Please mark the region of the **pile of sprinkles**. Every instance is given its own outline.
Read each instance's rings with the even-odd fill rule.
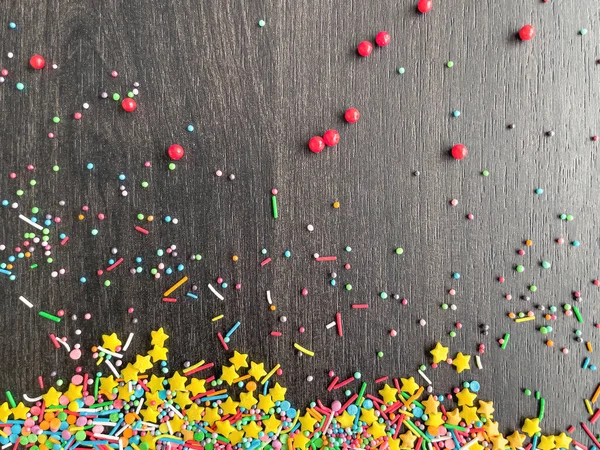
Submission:
[[[564,432],[554,436],[542,435],[540,425],[544,415],[544,399],[539,396],[539,416],[524,419],[521,429],[504,436],[494,418],[494,403],[476,398],[481,385],[476,381],[467,382],[447,395],[433,393],[431,382],[424,374],[424,366],[417,371],[427,386],[420,385],[413,376],[396,378],[386,376],[372,382],[378,395],[367,394],[368,382],[362,381],[356,392],[346,388],[344,397],[327,405],[317,399],[305,408],[294,406],[286,397],[287,389],[278,382],[283,373],[279,364],[270,368],[235,350],[229,360],[230,365],[217,366],[211,361],[202,359],[192,364],[188,362],[179,371],[169,368],[167,342],[169,335],[161,328],[151,333],[150,350],[134,357],[125,354],[135,334],[130,333],[125,343],[114,333],[102,336],[102,344],[92,348],[90,353],[104,369],[85,375],[79,366],[68,384],[61,382],[33,398],[25,394],[18,403],[10,392],[6,393],[8,400],[0,405],[0,444],[2,449],[23,446],[36,450],[64,450],[77,448],[142,450],[155,449],[308,449],[326,448],[434,449],[540,449],[569,448],[573,440]],[[460,372],[469,369],[470,356],[460,353],[448,360],[449,349],[439,343],[430,351],[434,365],[450,363]],[[336,376],[326,390],[336,390],[362,378],[358,371],[349,380],[341,381]],[[600,395],[599,387],[591,401]],[[122,369],[115,369],[114,359]],[[595,423],[600,412],[590,420]]]
[[[286,396],[283,368],[279,363],[269,368],[237,350],[236,333],[243,324],[242,317],[226,323],[221,312],[209,320],[223,324],[214,337],[215,352],[233,352],[228,365],[219,366],[208,357],[173,371],[168,361],[167,335],[162,327],[152,332],[149,351],[132,357],[126,353],[136,335],[107,334],[86,355],[81,346],[49,332],[48,340],[74,361],[91,355],[98,369],[97,373],[85,373],[80,366],[67,384],[59,379],[48,389],[39,375],[39,395],[22,394],[22,399],[6,390],[6,401],[0,404],[0,449],[26,447],[35,450],[65,450],[82,448],[131,450],[166,449],[354,449],[358,448],[451,450],[556,449],[600,450],[599,438],[588,428],[600,419],[600,384],[583,402],[588,418],[578,424],[589,442],[574,441],[575,425],[553,435],[541,433],[547,401],[538,390],[534,394],[539,414],[524,419],[520,427],[506,434],[494,419],[494,402],[478,399],[480,384],[477,380],[466,381],[448,393],[436,392],[427,370],[453,370],[458,374],[484,368],[486,345],[479,342],[473,353],[438,342],[426,351],[432,357],[406,378],[393,374],[365,381],[359,371],[344,379],[331,370],[325,390],[340,396],[328,405],[317,399],[308,405],[294,405]],[[0,194],[0,206],[28,230],[11,246],[0,241],[0,279],[14,282],[23,274],[48,265],[50,279],[74,279],[81,287],[94,282],[109,290],[115,277],[145,277],[170,281],[167,289],[151,293],[154,305],[165,305],[208,297],[223,302],[243,289],[243,273],[228,276],[215,272],[213,278],[194,281],[189,267],[204,263],[201,249],[180,255],[181,243],[171,242],[151,249],[153,255],[123,254],[116,246],[107,251],[95,271],[75,273],[62,263],[74,239],[100,236],[114,220],[127,220],[131,237],[148,238],[163,228],[184,225],[176,212],[157,212],[141,208],[126,219],[111,217],[111,210],[97,210],[87,204],[74,205],[67,199],[57,200],[56,204],[25,207],[38,182],[37,174],[61,176],[59,163],[38,167],[34,163],[7,171],[10,192]],[[495,330],[485,322],[477,325],[482,336],[494,335],[496,351],[510,351],[520,327],[534,327],[539,332],[541,351],[558,351],[567,356],[572,345],[583,345],[589,356],[578,362],[584,371],[596,371],[589,328],[600,328],[589,319],[591,309],[583,304],[584,288],[573,288],[571,302],[547,304],[530,274],[552,270],[554,262],[545,255],[536,254],[536,243],[526,237],[513,254],[514,264],[503,269],[514,273],[513,283],[498,301],[507,301],[506,329]],[[352,336],[344,323],[349,314],[359,314],[377,301],[393,300],[400,307],[409,306],[409,297],[378,288],[371,299],[353,299],[349,307],[319,321],[318,325],[341,338]],[[313,253],[308,262],[325,268],[328,285],[350,293],[354,286],[344,274],[352,272],[352,245],[345,245],[328,254]],[[98,102],[110,102],[124,114],[140,114],[141,85],[138,81],[113,89],[98,88]],[[116,195],[126,199],[136,188],[151,191],[151,161],[144,161],[135,173],[113,173]],[[319,158],[343,144],[343,134],[326,124],[315,136],[306,135],[307,157]],[[164,148],[164,172],[176,170],[178,163],[185,164],[187,147],[183,135],[197,131],[193,123],[186,123],[179,138]],[[93,108],[91,99],[73,111],[52,115],[44,132],[48,139],[60,139],[65,119],[85,120]],[[19,306],[35,311],[40,324],[61,323],[67,312],[46,310],[42,299],[35,299],[24,292],[12,301]],[[269,220],[286,221],[286,194],[275,187],[258,195],[267,206]],[[391,34],[380,30],[372,39],[361,40],[355,47],[357,58],[367,58],[393,44]],[[261,249],[255,254],[257,271],[293,257],[291,248]],[[268,330],[269,337],[280,338],[286,331],[287,313],[280,313],[271,289],[262,291],[261,307],[277,313],[281,328]],[[463,164],[477,150],[464,143],[454,142],[447,150],[448,164]],[[304,357],[319,357],[302,326],[289,351]],[[22,95],[28,92],[28,86],[19,79],[19,70],[1,69],[0,83]],[[585,244],[578,235],[552,236],[553,243],[575,253]],[[573,325],[572,341],[560,342],[553,337],[554,326],[561,319]],[[26,65],[35,71],[60,69],[37,53],[26,58]],[[342,114],[347,125],[352,126],[365,118],[360,110],[350,105]],[[535,26],[527,23],[513,33],[525,44],[536,37]],[[461,273],[449,270],[449,298],[456,296]],[[237,174],[214,168],[214,179],[224,183],[235,182]],[[432,0],[420,0],[414,5],[419,14],[429,14],[434,7]],[[92,160],[79,169],[92,176],[100,169]],[[464,324],[458,320],[447,334],[450,344]],[[576,219],[569,210],[555,217],[566,225]],[[386,250],[396,258],[402,258],[406,250],[399,245]],[[530,253],[539,259],[535,267],[529,267],[521,259]],[[450,120],[463,120],[460,108],[449,110]],[[476,221],[476,215],[465,209],[460,220]],[[336,211],[345,206],[335,198],[326,202]],[[234,264],[249,256],[235,253],[227,256]],[[457,311],[457,304],[444,300],[441,309]],[[72,228],[62,227],[66,216],[76,217]],[[533,191],[537,199],[544,199],[545,189],[537,186]],[[447,199],[450,208],[460,207],[458,198]],[[490,171],[481,167],[476,174],[489,178]],[[314,223],[303,224],[307,233],[315,232]],[[266,19],[257,20],[258,29],[268,28]],[[419,317],[418,326],[427,327],[428,317]],[[305,298],[311,293],[303,286],[297,293]],[[110,77],[120,82],[118,70],[110,70]],[[508,286],[505,273],[494,280]],[[454,68],[455,62],[446,60],[444,71]],[[552,139],[556,131],[546,130],[543,135]],[[9,22],[10,30],[18,30],[18,23]],[[398,332],[391,328],[388,336],[395,337]],[[533,394],[529,389],[522,390],[527,397]],[[408,70],[398,66],[398,75]],[[7,57],[16,64],[12,51]],[[589,32],[582,27],[580,37]],[[596,278],[589,284],[600,286]]]

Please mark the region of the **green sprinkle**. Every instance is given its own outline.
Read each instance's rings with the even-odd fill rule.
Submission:
[[[33,207],[31,210],[32,214],[37,214],[39,212],[39,208],[37,207]]]
[[[146,188],[150,185],[149,184],[147,181],[143,181],[141,184],[141,186],[144,188]]]
[[[583,323],[583,319],[577,307],[575,306],[573,306],[572,309],[578,321],[578,322]]]
[[[551,267],[551,263],[547,261],[542,261],[542,263],[541,264],[544,269],[549,269]]]
[[[536,390],[535,395],[536,400],[540,400],[541,396],[540,392],[538,390],[537,392]]]
[[[574,220],[574,216],[569,214],[569,215],[566,216],[566,220],[568,221],[572,221]]]
[[[535,285],[531,285],[529,288],[529,289],[531,292],[535,292],[537,291],[537,287]]]
[[[456,337],[456,333],[455,331],[451,331],[449,334],[449,336],[453,338]]]
[[[587,34],[588,30],[586,28],[582,28],[579,32],[582,36]]]
[[[114,93],[112,96],[113,100],[116,101],[120,100],[121,97],[120,96],[118,93]]]
[[[404,251],[403,248],[399,248],[401,247],[395,249],[395,253],[399,255],[403,254]]]
[[[519,274],[520,273],[524,272],[525,269],[523,265],[518,265],[516,266],[516,270]]]
[[[54,165],[52,168],[52,170],[55,172],[57,172],[61,169],[60,168],[58,165]]]
[[[378,357],[381,358],[385,355],[384,354],[382,351],[379,351],[377,354]]]
[[[482,170],[482,174],[484,177],[488,177],[489,175],[490,174],[488,170],[484,170],[483,172]]]
[[[176,165],[174,163],[170,163],[168,166],[169,170],[171,170],[172,171],[176,169]]]
[[[506,347],[510,338],[510,334],[508,333],[507,333],[504,335],[503,342],[501,345],[501,349],[506,349]]]
[[[346,284],[345,287],[346,290],[348,291],[352,290],[352,285],[350,284]]]
[[[581,330],[577,329],[575,331],[575,335],[579,337],[583,335],[581,334],[583,334]]]
[[[542,335],[544,335],[548,333],[548,329],[544,326],[540,327],[540,330],[539,330]]]
[[[52,120],[55,124],[61,123],[59,122],[61,121],[60,118],[58,116],[54,116]]]
[[[567,216],[567,215],[563,213],[564,214],[562,214],[558,217],[562,220],[566,220]]]
[[[539,398],[539,413],[538,417],[539,421],[542,421],[544,417],[545,407],[545,399],[543,398]]]
[[[382,299],[386,299],[388,298],[388,294],[385,292],[381,292],[380,294],[380,298]]]
[[[37,183],[35,179],[31,179],[33,180],[30,180],[30,184],[31,186],[35,186]]]
[[[260,19],[258,22],[258,26],[262,28],[263,27],[266,25],[266,21],[264,19]]]
[[[567,311],[571,310],[572,308],[570,304],[565,304],[563,307],[564,310]]]
[[[449,306],[447,305],[449,304],[443,303],[441,306],[441,307],[443,310],[447,310]]]
[[[397,70],[399,74],[404,74],[405,72],[405,68],[403,67],[399,67]]]
[[[25,86],[22,82],[18,82],[16,85],[16,89],[20,91],[24,90]]]
[[[105,280],[104,282],[104,286],[107,287],[109,287],[111,285],[111,281],[109,280]]]
[[[277,201],[276,195],[272,195],[272,210],[273,218],[276,219],[278,218],[278,214]]]
[[[452,68],[454,65],[453,61],[448,61],[446,65],[447,65],[448,68]]]
[[[24,191],[22,190],[17,190],[16,193],[17,196],[22,196],[24,193]]]
[[[40,316],[58,323],[59,322],[62,320],[58,317],[44,311],[40,311],[39,314]]]
[[[130,90],[127,94],[127,95],[129,98],[133,98],[134,97],[134,93],[131,91]]]
[[[138,215],[137,213],[137,218],[138,220],[142,220],[146,217],[142,214],[140,213]]]
[[[14,408],[17,406],[14,399],[12,394],[10,391],[6,391],[6,396],[12,408]]]

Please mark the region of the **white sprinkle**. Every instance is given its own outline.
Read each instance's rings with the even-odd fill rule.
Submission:
[[[479,368],[477,369],[481,369],[483,368],[480,357],[481,356],[477,355],[475,357],[477,367]]]
[[[43,230],[45,228],[38,224],[33,222],[29,219],[21,214],[20,213],[19,218],[35,228],[39,230]]]
[[[25,298],[26,297],[20,296],[19,299],[21,301],[27,306],[30,308],[34,307],[32,306],[34,305]]]
[[[110,360],[106,359],[104,361],[109,368],[115,376],[117,378],[121,377],[120,376],[118,372]]]
[[[108,440],[116,441],[120,439],[114,436],[98,433],[94,433],[93,436],[99,438],[107,440]]]
[[[129,425],[125,425],[125,426],[115,433],[115,436],[119,436],[122,433],[128,428],[129,428]]]
[[[335,326],[336,326],[336,322],[334,321],[330,323],[325,326],[327,330],[328,329],[329,329]]]
[[[14,54],[12,52],[8,52],[7,54],[8,58],[13,58]]]
[[[272,305],[271,294],[270,295],[270,290],[267,290],[266,294],[267,298],[267,303],[268,301],[269,305]]]
[[[418,370],[418,372],[425,381],[430,385],[432,384],[431,380],[426,376],[422,370]]]
[[[59,338],[55,340],[59,343],[65,347],[68,352],[72,351],[71,350],[70,346],[66,342]]]
[[[104,348],[100,346],[97,346],[98,350],[102,352],[106,353],[117,358],[123,358],[123,356],[122,354],[113,352]]]
[[[185,417],[175,408],[170,404],[167,404],[167,405],[176,415],[182,419]]]
[[[209,282],[208,286],[211,291],[212,291],[215,296],[221,300],[224,300],[224,297],[218,292],[216,290]]]
[[[27,394],[23,394],[23,397],[26,401],[31,402],[35,402],[40,400],[44,397],[41,396],[33,398],[29,397]]]
[[[431,439],[432,442],[441,442],[447,440],[452,439],[452,437],[451,435],[447,435],[445,436],[439,437]]]
[[[307,230],[310,232],[314,231],[314,226],[311,224],[310,223],[307,227]]]
[[[472,440],[468,442],[468,443],[461,447],[460,446],[460,450],[465,450],[475,444],[475,443],[479,441],[476,439],[472,439]]]
[[[88,103],[84,103],[83,106],[83,108],[87,110],[88,108],[89,110],[90,105]]]
[[[122,349],[123,352],[127,350],[132,341],[134,334],[135,333],[130,333],[125,344]]]

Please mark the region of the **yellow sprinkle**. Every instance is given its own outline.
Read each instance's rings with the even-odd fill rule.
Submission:
[[[217,321],[223,318],[225,316],[222,314],[217,316],[216,316],[211,319],[212,323],[213,322]]]
[[[206,361],[202,360],[201,361],[183,370],[184,374],[197,368],[206,363],[204,362]]]
[[[593,352],[593,348],[591,342],[588,342],[586,343],[587,349],[589,352]]]
[[[179,287],[183,284],[189,279],[187,278],[189,277],[185,276],[183,278],[176,283],[162,295],[165,297],[167,297]]]
[[[0,429],[0,435],[6,438],[7,436],[8,438],[8,435],[2,431]]]
[[[530,321],[535,319],[535,316],[526,316],[528,317],[519,318],[514,321],[517,323],[518,323]]]
[[[98,358],[97,365],[100,365],[103,361],[103,357],[99,357],[101,358]]]
[[[266,374],[264,378],[262,379],[261,384],[265,384],[267,380],[269,380],[281,366],[279,365],[281,364],[277,364],[270,372]]]
[[[48,441],[54,442],[52,443],[59,444],[60,446],[60,442],[54,438],[50,437],[49,436]]]
[[[338,209],[340,208],[340,202],[336,201],[333,204],[333,208]]]
[[[134,449],[135,450],[140,450],[138,446],[132,443],[128,444],[131,445]]]
[[[307,349],[303,347],[296,343],[294,343],[294,348],[295,348],[301,352],[309,356],[314,356],[314,352]]]
[[[594,414],[591,403],[590,402],[588,399],[584,399],[584,402],[586,406],[586,408],[590,416],[592,416]]]

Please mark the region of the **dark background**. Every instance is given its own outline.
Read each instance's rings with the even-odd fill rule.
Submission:
[[[522,394],[522,388],[538,389],[548,399],[543,430],[551,434],[586,416],[582,401],[595,390],[597,373],[579,368],[587,351],[573,339],[578,323],[560,312],[551,335],[557,346],[549,350],[537,328],[547,323],[539,312],[535,323],[513,324],[505,315],[543,305],[572,303],[571,292],[582,290],[583,337],[600,348],[594,326],[599,294],[590,281],[599,276],[597,148],[590,138],[599,132],[597,1],[436,1],[431,14],[417,14],[414,0],[354,1],[97,1],[4,1],[0,10],[0,64],[11,73],[0,89],[0,198],[19,202],[19,209],[0,208],[0,242],[9,248],[0,254],[4,262],[31,228],[16,217],[37,205],[43,214],[60,214],[63,223],[52,227],[53,264],[46,264],[39,247],[32,259],[16,264],[16,282],[0,275],[0,335],[2,339],[0,387],[18,394],[39,395],[38,374],[50,385],[52,370],[65,380],[77,364],[50,344],[50,331],[82,345],[86,370],[96,371],[88,349],[114,330],[125,340],[129,331],[137,333],[129,356],[149,348],[149,331],[162,325],[170,336],[171,369],[202,358],[221,362],[231,355],[219,346],[216,335],[241,320],[230,346],[269,366],[282,363],[289,399],[300,406],[318,397],[329,401],[327,371],[332,368],[343,380],[359,369],[367,382],[381,376],[416,376],[419,364],[432,362],[428,352],[439,339],[455,352],[475,354],[479,343],[485,343],[484,369],[458,374],[446,366],[427,373],[439,394],[472,378],[482,383],[481,398],[494,400],[501,429],[509,431],[537,413],[537,401]],[[162,303],[161,296],[182,274],[152,278],[148,271],[162,261],[172,267],[183,262],[191,282],[176,292],[177,304]],[[138,111],[127,115],[115,101],[98,99],[99,88],[123,95],[139,81]],[[340,145],[315,156],[305,147],[309,137],[336,127],[342,136]],[[357,57],[356,45],[381,30],[390,31],[393,43],[365,58]],[[167,169],[166,148],[177,141],[188,151],[174,172]],[[106,267],[113,246],[126,261],[108,277],[96,277],[95,270]],[[61,308],[80,317],[55,324],[36,316],[39,309],[54,313]],[[35,73],[26,63],[34,52],[60,67]],[[134,231],[137,212],[156,215],[147,237]],[[222,303],[206,289],[220,275],[230,283]],[[458,141],[468,146],[470,154],[462,163],[450,159],[448,151]],[[343,313],[344,338],[325,328],[338,310]],[[524,23],[533,23],[538,35],[528,43],[515,36]],[[360,123],[345,125],[342,113],[351,105],[362,111]],[[271,218],[270,189],[279,188],[279,220]],[[317,352],[315,358],[298,357],[292,346],[295,341]],[[155,250],[176,244],[180,256],[158,258]],[[377,297],[382,290],[409,298],[409,305]],[[130,276],[136,255],[144,257],[144,274]],[[338,256],[338,263],[315,263],[314,253]],[[533,282],[539,288],[528,303],[519,299]],[[495,340],[510,331],[509,347],[502,352]],[[516,253],[526,238],[535,242],[523,258]],[[278,310],[270,313],[264,296],[269,288]],[[185,296],[192,283],[198,285],[198,301]],[[447,336],[458,320],[464,325],[454,340]],[[261,269],[263,246],[274,261]],[[37,305],[31,311],[18,301],[21,294]],[[57,245],[61,231],[71,236],[68,246]],[[370,303],[369,310],[351,310],[351,303]],[[84,221],[76,220],[84,204],[91,208]],[[168,214],[179,219],[178,226],[159,220]],[[481,337],[477,326],[490,324],[490,335]],[[330,271],[338,272],[336,288],[328,285]],[[53,280],[49,273],[62,267],[68,273]],[[560,222],[559,213],[573,213],[573,222]],[[456,303],[457,311],[440,309],[442,302]],[[544,258],[554,263],[550,271],[539,268]],[[272,328],[285,333],[280,339],[268,336]],[[197,253],[204,259],[187,264],[189,255]],[[84,112],[80,123],[71,118],[75,110]],[[14,89],[17,80],[28,86],[22,93]],[[578,249],[566,244],[576,238],[583,243]],[[522,275],[513,270],[520,262],[527,267]],[[213,324],[209,318],[222,313],[226,318]],[[121,198],[119,185],[125,185],[130,195]],[[567,243],[559,247],[554,240],[562,235]],[[281,254],[288,248],[293,256],[287,261]],[[392,251],[403,246],[402,257]]]

